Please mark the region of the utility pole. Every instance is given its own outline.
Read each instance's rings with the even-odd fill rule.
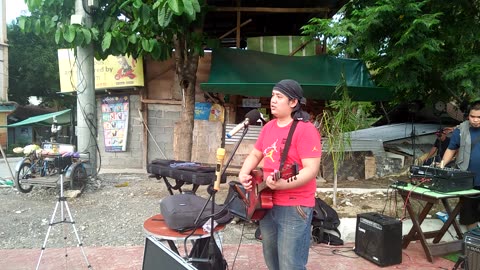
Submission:
[[[95,96],[94,60],[94,52],[93,45],[91,44],[85,47],[76,47],[76,54],[77,78],[77,123],[76,132],[78,148],[77,150],[82,153],[88,153],[90,157],[90,162],[92,170],[92,175],[96,176],[97,164],[97,119],[96,115],[97,107]],[[91,20],[90,11],[85,9],[91,9],[89,4],[95,1],[76,0],[75,5],[75,19],[89,28],[91,25]]]

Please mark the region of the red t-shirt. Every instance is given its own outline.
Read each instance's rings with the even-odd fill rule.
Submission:
[[[280,165],[281,157],[288,135],[291,126],[293,122],[284,127],[278,127],[276,119],[270,121],[263,127],[256,143],[255,148],[263,153],[264,166],[263,169],[265,179],[271,172],[279,169]],[[305,158],[316,158],[321,157],[321,141],[319,133],[312,123],[308,122],[299,121],[295,130],[284,166],[284,168],[295,162],[299,165],[299,171],[303,168],[301,160]],[[273,204],[284,206],[295,206],[299,205],[303,206],[314,207],[315,203],[316,179],[314,178],[306,184],[295,189],[281,190],[274,191],[273,196]]]

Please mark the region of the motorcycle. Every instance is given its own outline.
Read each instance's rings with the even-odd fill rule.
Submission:
[[[125,70],[122,68],[120,68],[115,75],[115,79],[118,80],[124,77],[127,77],[131,79],[133,79],[137,76],[133,73],[133,69],[129,69]]]
[[[40,186],[55,187],[58,182],[56,178],[60,173],[64,174],[66,183],[75,188],[83,188],[88,180],[88,176],[92,175],[92,171],[89,160],[77,153],[71,152],[64,153],[63,155],[55,154],[44,154],[50,150],[51,146],[60,147],[60,144],[54,143],[47,143],[43,145],[49,150],[41,149],[37,146],[32,151],[24,151],[25,157],[18,161],[15,167],[15,184],[18,190],[23,193],[28,193],[32,190],[34,186]]]

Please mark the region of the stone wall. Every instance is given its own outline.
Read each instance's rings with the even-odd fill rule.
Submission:
[[[349,179],[363,179],[383,177],[390,175],[395,175],[399,174],[405,170],[405,168],[411,164],[411,158],[407,158],[403,161],[399,158],[388,157],[384,156],[373,156],[371,152],[353,152],[351,157],[347,157],[339,167],[337,173],[337,179],[340,181]],[[328,181],[333,181],[333,163],[331,157],[327,154],[324,153],[322,157],[321,173],[322,177]]]
[[[365,179],[365,156],[372,156],[371,152],[352,152],[351,155],[346,157],[342,164],[339,165],[337,172],[337,180],[347,180],[347,178],[352,177],[355,179]],[[321,173],[322,177],[328,181],[333,181],[334,177],[334,171],[333,162],[330,155],[322,152],[322,156]]]
[[[181,117],[181,105],[156,104],[148,104],[148,123],[151,134],[148,135],[148,163],[155,159],[174,159],[174,151],[173,147],[174,135],[174,128],[175,124]]]
[[[407,165],[403,166],[402,165],[403,161],[399,158],[384,157],[378,156],[380,157],[376,157],[376,166],[377,174],[376,172],[377,177],[382,177],[394,174],[396,175],[401,173],[403,168]],[[406,161],[405,164],[409,164]]]

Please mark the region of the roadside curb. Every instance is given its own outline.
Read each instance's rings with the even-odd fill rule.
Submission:
[[[337,188],[337,192],[347,192],[357,194],[362,194],[376,192],[381,192],[385,193],[390,190],[394,190],[393,189],[381,188],[383,189],[373,188]],[[317,188],[316,191],[319,192],[324,193],[329,192],[333,192],[333,188]]]

